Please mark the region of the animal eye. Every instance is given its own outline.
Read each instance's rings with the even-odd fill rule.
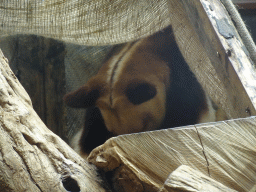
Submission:
[[[149,84],[145,83],[140,83],[142,84],[135,84],[137,85],[132,84],[128,87],[126,91],[126,95],[129,101],[135,105],[138,105],[147,101],[153,98],[156,94],[156,88],[153,86]]]

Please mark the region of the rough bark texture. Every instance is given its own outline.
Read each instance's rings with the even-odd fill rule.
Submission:
[[[102,186],[102,182],[99,178],[94,166],[90,165],[78,155],[63,141],[49,130],[40,119],[33,109],[30,98],[9,67],[8,61],[0,51],[0,187],[1,191],[87,191],[106,191]]]

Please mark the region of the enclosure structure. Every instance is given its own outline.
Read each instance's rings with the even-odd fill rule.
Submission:
[[[4,33],[32,33],[75,43],[91,45],[123,43],[149,35],[171,24],[181,51],[188,64],[204,88],[214,101],[225,110],[229,118],[236,120],[198,125],[168,130],[120,136],[107,141],[104,145],[92,152],[88,160],[106,171],[116,170],[115,188],[126,191],[130,191],[133,185],[132,191],[172,191],[174,187],[168,184],[168,175],[181,165],[187,165],[231,189],[242,191],[252,191],[255,183],[255,166],[253,162],[255,158],[255,118],[250,116],[255,115],[256,99],[255,95],[256,75],[251,56],[244,45],[223,3],[215,0],[181,0],[142,2],[139,7],[135,2],[131,6],[138,7],[136,15],[133,11],[129,18],[129,6],[122,1],[114,5],[109,2],[105,4],[94,4],[95,10],[108,6],[115,11],[100,12],[103,16],[96,16],[91,12],[68,9],[64,6],[78,8],[71,2],[46,1],[35,3],[19,4],[27,8],[15,15],[8,6],[16,4],[1,4],[6,8],[3,23],[0,30]],[[38,191],[49,191],[48,180],[54,180],[53,185],[59,186],[56,190],[74,190],[68,186],[76,186],[75,190],[90,191],[81,179],[89,179],[94,187],[100,190],[108,190],[108,186],[102,189],[101,184],[94,171],[77,156],[63,143],[54,135],[37,123],[31,124],[27,114],[33,114],[32,120],[38,118],[32,110],[30,100],[24,91],[17,91],[16,87],[17,79],[12,84],[12,75],[3,59],[2,79],[6,79],[6,84],[11,84],[10,88],[2,87],[1,108],[2,106],[1,130],[8,140],[1,140],[2,162],[10,162],[6,157],[11,154],[7,149],[14,149],[16,156],[22,156],[24,168],[31,176],[23,177],[27,185],[16,185],[12,183],[7,171],[1,172],[1,184],[5,190],[32,189],[38,188]],[[51,69],[51,63],[56,63],[49,50],[39,50],[47,58],[41,63],[48,62],[50,67],[43,66],[47,71],[52,70],[53,74],[58,70],[58,76],[64,75],[63,66],[70,71],[73,65],[76,69],[77,63],[91,64],[99,62],[109,50],[109,46],[99,48],[68,44],[58,41],[59,45],[53,50],[58,50],[60,65],[59,69]],[[112,15],[123,2],[122,9],[116,14],[121,14],[125,9],[127,14],[120,23],[120,28],[129,27],[133,30],[129,34],[124,30],[118,29],[119,33],[111,31],[116,24]],[[48,160],[51,171],[47,171],[40,175],[34,174],[40,172],[37,167],[32,166],[35,157],[42,162]],[[93,20],[91,29],[83,18],[96,17],[98,21]],[[91,56],[91,50],[98,56],[96,60],[89,57],[82,61],[85,52]],[[83,27],[91,30],[77,32],[73,26]],[[15,73],[18,78],[22,78],[22,70],[18,69]],[[102,19],[105,13],[109,16],[108,25]],[[41,40],[43,46],[49,45],[52,40]],[[3,47],[10,48],[10,42],[2,41]],[[47,172],[56,173],[56,177],[49,179]],[[53,10],[58,11],[58,17],[50,17]],[[45,13],[49,15],[49,22],[42,19]],[[88,172],[93,171],[88,175],[81,175],[83,168]],[[66,185],[65,178],[70,178],[72,185]],[[144,17],[140,17],[139,8],[145,11]],[[35,188],[30,188],[30,181],[36,183]],[[39,156],[34,150],[40,151],[45,155]],[[151,18],[146,22],[142,22],[147,16]],[[16,121],[16,126],[6,126]],[[36,154],[34,158],[30,158],[30,153]],[[75,63],[67,65],[73,58]],[[90,5],[79,4],[83,8]],[[61,78],[56,82],[62,85]],[[145,13],[153,14],[155,19]],[[17,176],[17,179],[22,178],[23,174]],[[6,143],[12,143],[6,149]],[[80,77],[75,72],[72,76]],[[16,23],[18,14],[20,22]],[[69,29],[67,34],[63,28]],[[12,127],[20,127],[13,131]],[[45,144],[51,142],[51,147]],[[44,86],[45,91],[50,89]],[[69,75],[66,80],[73,77]],[[82,18],[78,21],[74,18]],[[41,75],[35,75],[38,79]],[[64,110],[60,106],[59,111]]]

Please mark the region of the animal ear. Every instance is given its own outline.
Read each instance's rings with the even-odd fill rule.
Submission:
[[[157,91],[155,87],[154,86],[147,83],[139,83],[137,84],[131,83],[126,90],[126,92],[125,93],[129,101],[135,105],[138,105],[147,101],[153,98],[157,93]]]
[[[168,27],[156,33],[149,37],[149,39],[148,39],[151,44],[151,51],[152,51],[161,57],[161,59],[166,60],[164,61],[169,61],[170,55],[174,55],[172,54],[173,48],[173,44],[176,44],[173,34],[171,26]]]
[[[76,108],[86,108],[94,105],[96,101],[99,96],[99,90],[96,89],[90,90],[89,87],[90,86],[84,85],[77,90],[73,92],[66,94],[63,99],[66,104],[71,107]]]

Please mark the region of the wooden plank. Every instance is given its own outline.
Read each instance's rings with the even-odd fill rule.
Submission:
[[[159,191],[162,192],[203,192],[207,191],[222,192],[235,192],[235,190],[230,189],[218,182],[205,175],[200,172],[193,169],[188,166],[184,165],[182,165],[179,167],[174,171],[170,174],[165,182],[163,188]]]
[[[46,118],[46,123],[47,127],[51,129],[54,133],[61,137],[63,140],[68,141],[67,136],[67,126],[65,113],[66,107],[63,101],[63,97],[66,92],[65,87],[65,67],[64,62],[66,54],[65,47],[64,43],[51,39],[44,38],[44,44],[45,48],[43,61],[44,87],[44,97],[45,107],[44,111]]]
[[[11,47],[12,45],[12,57],[10,60],[10,66],[18,79],[27,91],[30,96],[35,110],[43,121],[46,123],[45,102],[45,97],[44,80],[43,67],[44,63],[42,62],[45,54],[44,55],[43,38],[40,38],[34,35],[30,36],[26,35],[22,35],[20,36],[16,36],[13,38],[8,38],[9,44],[8,46]]]
[[[121,165],[126,167],[128,173],[132,172],[135,176],[132,176],[132,180],[135,184],[140,182],[146,191],[157,191],[162,187],[169,174],[175,170],[181,165],[187,165],[194,169],[232,189],[242,192],[250,191],[256,183],[256,163],[255,165],[256,151],[255,147],[256,139],[256,117],[248,117],[250,118],[232,120],[221,122],[202,124],[180,128],[168,129],[157,131],[118,136],[109,140],[103,145],[93,150],[88,158],[89,162],[93,163],[100,168],[106,171],[113,170]]]
[[[62,101],[62,99],[65,93],[65,68],[64,64],[65,54],[65,46],[62,42],[33,35],[19,35],[12,38],[8,38],[0,43],[3,48],[9,48],[8,56],[10,61],[10,66],[19,80],[30,96],[35,110],[44,122],[53,132],[57,134],[67,142],[66,131],[67,133],[67,127],[65,117],[66,113],[65,112],[66,107]]]
[[[246,49],[243,44],[225,8],[219,0],[181,0],[184,6],[192,24],[199,37],[200,41],[204,47],[211,62],[216,71],[219,78],[225,87],[228,98],[234,108],[234,111],[240,115],[232,118],[244,117],[252,115],[256,115],[256,71]]]

